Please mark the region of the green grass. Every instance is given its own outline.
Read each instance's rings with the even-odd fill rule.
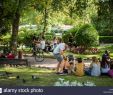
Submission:
[[[54,84],[58,79],[59,78],[64,78],[66,80],[72,81],[76,80],[80,82],[90,81],[94,82],[97,86],[113,86],[113,78],[110,78],[106,76],[96,77],[92,77],[88,76],[78,77],[74,75],[66,75],[64,76],[56,75],[54,70],[52,70],[41,68],[34,68],[20,67],[16,68],[10,67],[1,67],[0,69],[0,73],[4,72],[5,71],[11,72],[12,74],[9,78],[5,77],[0,77],[0,86],[53,86]],[[32,80],[31,75],[35,75],[34,74],[40,77],[38,78],[40,79]],[[17,74],[18,75],[20,76],[20,79],[16,79]],[[26,81],[26,83],[24,83],[23,84],[22,79],[25,79]]]

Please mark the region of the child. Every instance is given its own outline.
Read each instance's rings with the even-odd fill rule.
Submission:
[[[75,70],[75,75],[79,76],[83,76],[84,74],[84,70],[85,66],[84,63],[83,63],[81,58],[78,58],[77,61],[78,61],[76,65],[75,64],[75,68],[76,72]]]
[[[69,62],[69,61],[68,57],[65,57],[64,55],[62,63],[61,62],[59,72],[62,72],[58,74],[70,74],[72,71],[72,67],[73,69],[74,63],[73,62]]]

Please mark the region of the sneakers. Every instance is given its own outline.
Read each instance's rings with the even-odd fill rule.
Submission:
[[[62,75],[67,75],[67,74],[62,72],[58,72],[55,74]]]

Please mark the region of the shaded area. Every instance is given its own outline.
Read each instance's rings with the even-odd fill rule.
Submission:
[[[23,68],[25,67],[11,68],[8,67],[4,68],[0,68],[0,73],[4,72],[5,71],[10,72],[13,74],[9,76],[11,77],[0,77],[0,85],[3,86],[11,86],[9,85],[14,86],[53,86],[54,84],[58,79],[59,78],[64,78],[66,80],[72,81],[76,80],[81,82],[90,81],[94,82],[97,86],[113,86],[113,79],[106,76],[94,77],[85,76],[81,77],[78,77],[74,75],[68,75],[64,76],[56,75],[54,70],[47,69],[41,68]],[[35,80],[32,79],[32,75],[36,75],[40,78]],[[18,75],[20,76],[20,79],[16,79],[17,74]],[[23,80],[24,78],[26,82],[24,83],[23,84]]]

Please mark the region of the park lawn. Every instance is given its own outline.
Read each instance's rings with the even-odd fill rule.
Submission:
[[[13,67],[0,67],[0,73],[4,72],[5,71],[13,73],[12,74],[9,78],[5,77],[0,77],[0,86],[53,86],[56,81],[60,78],[64,78],[65,80],[74,81],[76,80],[80,82],[90,81],[95,83],[98,86],[113,86],[113,78],[110,78],[106,76],[96,77],[92,77],[88,76],[78,77],[74,75],[65,75],[63,76],[55,74],[55,71],[53,70],[42,68],[36,68],[20,67],[15,68]],[[39,79],[33,80],[32,81],[31,75],[35,75],[39,76]],[[17,74],[18,75],[20,76],[20,79],[16,79]],[[26,81],[26,83],[24,83],[23,84],[22,79],[25,79]]]

